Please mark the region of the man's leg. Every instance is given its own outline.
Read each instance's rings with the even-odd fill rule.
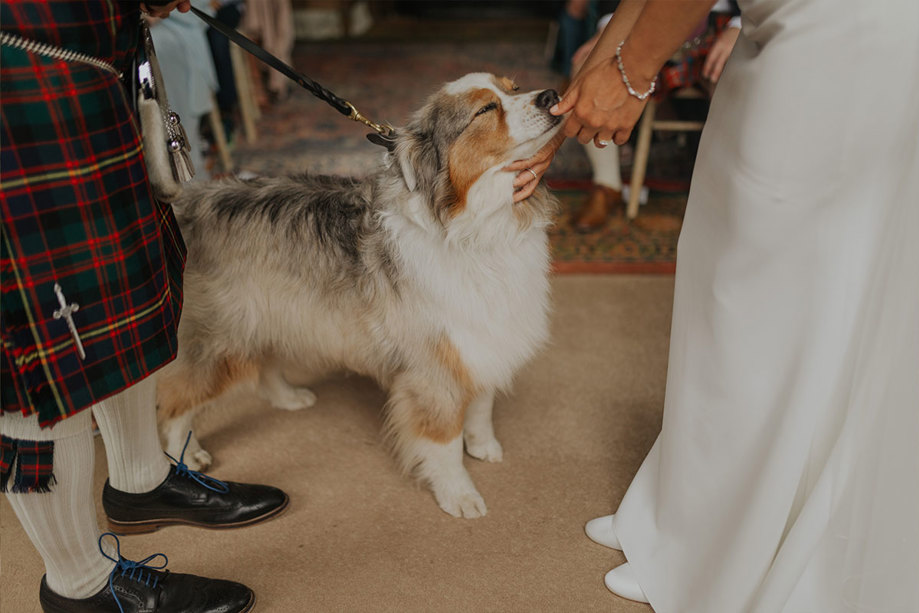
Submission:
[[[105,444],[110,477],[103,490],[103,506],[109,520],[109,528],[118,534],[149,532],[164,526],[179,524],[216,528],[250,525],[275,516],[285,509],[289,499],[283,491],[269,486],[219,481],[189,469],[179,456],[177,465],[170,464],[162,449],[156,425],[156,376],[154,375],[92,407]]]
[[[93,406],[93,413],[104,441],[111,486],[120,491],[136,494],[153,490],[165,480],[170,471],[170,463],[163,452],[157,430],[156,415],[156,375],[146,378],[120,393]]]
[[[93,498],[93,476],[94,452],[89,411],[84,411],[57,424],[51,429],[40,429],[35,416],[25,418],[18,414],[3,414],[0,418],[0,431],[4,436],[27,441],[54,441],[53,460],[55,482],[49,492],[8,493],[7,497],[28,536],[44,561],[48,587],[57,593],[70,598],[84,598],[96,593],[106,584],[114,563],[103,556],[99,550],[98,539],[100,535]]]
[[[94,448],[89,411],[83,411],[60,422],[50,429],[39,429],[36,417],[25,418],[18,414],[0,414],[0,433],[12,440],[18,451],[12,462],[29,462],[28,455],[36,442],[53,441],[53,480],[47,492],[7,493],[7,497],[22,526],[43,559],[46,571],[38,594],[44,611],[85,613],[90,611],[113,610],[118,604],[158,603],[156,610],[182,610],[190,613],[220,610],[229,613],[242,613],[251,610],[255,597],[251,590],[240,583],[161,571],[156,568],[137,570],[136,564],[125,560],[117,553],[114,538],[101,543],[93,496]],[[7,487],[15,488],[20,480],[13,477]],[[18,467],[14,464],[10,471],[15,473]]]
[[[592,230],[604,226],[610,212],[621,200],[622,184],[620,170],[619,149],[614,143],[603,149],[596,148],[593,143],[589,143],[583,147],[592,167],[594,186],[585,203],[574,217],[573,224],[578,230]]]

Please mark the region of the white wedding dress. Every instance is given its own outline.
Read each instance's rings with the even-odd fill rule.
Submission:
[[[679,247],[666,400],[662,431],[617,510],[615,530],[639,583],[657,613],[919,613],[919,0],[741,0],[743,31],[717,90],[702,139]]]

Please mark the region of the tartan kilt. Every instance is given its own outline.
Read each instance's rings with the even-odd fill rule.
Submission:
[[[0,50],[0,138],[0,206],[3,214],[0,241],[0,335],[2,339],[0,409],[36,415],[44,428],[138,382],[174,358],[177,347],[176,333],[182,304],[181,282],[186,250],[170,205],[155,201],[149,187],[136,118],[123,85],[115,75],[88,65],[47,58],[4,45]],[[139,3],[90,0],[4,0],[0,8],[0,26],[5,32],[89,54],[127,70],[138,40]],[[86,354],[82,360],[66,319],[53,317],[61,307],[54,286],[59,285],[67,303],[80,305],[72,317]]]

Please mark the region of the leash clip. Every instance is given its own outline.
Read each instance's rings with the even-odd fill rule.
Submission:
[[[392,138],[395,134],[394,127],[387,123],[379,124],[374,122],[366,117],[351,103],[347,101],[344,101],[345,105],[349,108],[351,112],[348,118],[352,120],[357,121],[366,125],[385,138]]]
[[[390,152],[394,152],[396,145],[396,133],[394,127],[388,123],[380,124],[371,121],[358,111],[354,105],[347,101],[343,100],[344,104],[349,108],[351,112],[348,118],[355,121],[365,124],[377,133],[366,134],[367,139],[373,143],[384,147]]]

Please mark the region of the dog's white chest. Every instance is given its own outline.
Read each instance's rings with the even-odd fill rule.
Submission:
[[[508,385],[516,370],[527,361],[547,338],[548,300],[548,251],[544,233],[534,231],[517,244],[483,252],[441,246],[434,251],[423,249],[407,258],[420,301],[428,305],[427,326],[444,333],[457,350],[471,375],[481,383],[501,387]],[[403,245],[403,256],[409,255]]]

